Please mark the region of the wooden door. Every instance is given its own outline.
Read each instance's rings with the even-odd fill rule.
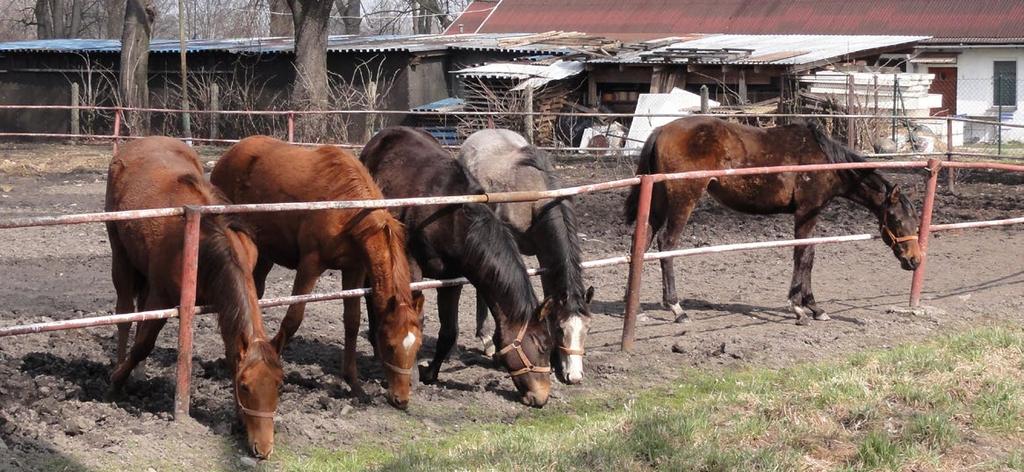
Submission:
[[[956,114],[957,89],[957,67],[929,67],[928,73],[936,75],[930,87],[929,93],[934,94],[942,94],[942,108],[932,108],[929,113],[933,116],[950,116]]]

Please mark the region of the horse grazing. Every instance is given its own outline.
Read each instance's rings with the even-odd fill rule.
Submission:
[[[705,190],[720,203],[735,210],[752,214],[790,213],[795,216],[795,238],[806,238],[811,235],[820,213],[836,196],[848,199],[868,209],[878,218],[883,242],[889,246],[905,270],[913,270],[921,261],[921,251],[917,242],[918,217],[910,201],[891,183],[873,169],[798,173],[788,173],[669,181],[655,184],[652,197],[650,219],[652,238],[663,225],[667,229],[657,238],[661,250],[673,250],[692,211]],[[636,174],[664,173],[766,166],[863,162],[862,156],[829,137],[820,126],[813,122],[769,128],[758,128],[706,117],[689,117],[676,120],[654,131],[643,146]],[[829,319],[825,311],[817,306],[811,288],[814,246],[794,246],[794,269],[789,296],[790,305],[797,317],[798,324],[806,324],[808,314],[819,320]],[[661,263],[663,283],[663,303],[673,311],[679,322],[688,320],[677,299],[672,259],[663,259]],[[635,219],[639,189],[634,187],[625,204],[626,221],[632,223]]]
[[[227,362],[233,373],[235,404],[246,429],[249,446],[255,457],[267,458],[273,450],[273,418],[283,377],[278,351],[267,341],[252,275],[257,258],[257,248],[247,227],[233,217],[208,215],[201,219],[198,262],[197,303],[212,304],[218,314],[218,323],[225,346]],[[229,203],[204,177],[196,152],[180,141],[164,137],[148,137],[124,144],[109,165],[105,210],[116,211]],[[112,250],[112,277],[117,296],[116,313],[124,313],[143,311],[172,308],[178,304],[180,296],[184,223],[181,218],[166,217],[108,222],[107,230]],[[125,354],[130,323],[118,324],[117,366],[111,376],[112,393],[119,393],[133,369],[152,352],[158,334],[166,319],[138,322],[135,340],[126,359]]]
[[[547,321],[554,304],[551,299],[538,303],[512,234],[488,206],[481,204],[457,204],[438,206],[412,206],[392,209],[409,231],[408,250],[413,260],[414,276],[441,279],[465,276],[476,288],[496,317],[495,344],[501,346],[498,355],[510,373],[523,403],[540,408],[546,403],[550,392],[550,358],[553,342]],[[483,189],[461,163],[455,159],[428,134],[411,128],[393,127],[381,131],[367,143],[359,156],[388,198],[475,194],[484,193]],[[439,370],[455,342],[458,332],[458,308],[461,286],[438,288],[438,306],[441,325],[433,361],[421,371],[421,380],[428,384],[436,381]]]
[[[380,316],[382,328],[375,343],[377,357],[382,363],[388,383],[387,401],[396,408],[407,409],[411,390],[412,371],[421,342],[420,314],[424,298],[411,292],[409,266],[405,253],[405,232],[401,224],[384,209],[346,209],[342,210],[247,213],[245,218],[256,230],[260,251],[254,274],[258,294],[263,295],[267,275],[275,263],[296,271],[292,295],[305,295],[313,290],[320,275],[328,269],[341,270],[344,289],[362,288],[368,276],[373,290],[367,305]],[[254,136],[242,140],[229,149],[217,163],[211,174],[211,181],[237,203],[268,203],[382,199],[381,192],[365,169],[351,153],[329,145],[313,149],[294,146],[266,136]],[[345,352],[342,375],[356,396],[365,397],[356,368],[356,344],[360,319],[359,298],[344,299]],[[280,353],[303,321],[305,303],[290,306],[273,343]]]
[[[582,275],[580,243],[572,200],[567,198],[498,204],[495,212],[513,230],[520,252],[526,255],[535,255],[544,271],[541,277],[545,296],[555,299],[552,329],[559,344],[556,353],[560,377],[567,383],[574,384],[583,381],[584,342],[591,320],[591,314],[588,306],[593,294],[593,287],[585,288]],[[487,192],[540,191],[558,188],[548,157],[518,134],[508,129],[486,129],[474,133],[468,137],[461,147],[458,157]],[[477,297],[477,337],[484,341],[483,328],[487,314],[487,305]]]

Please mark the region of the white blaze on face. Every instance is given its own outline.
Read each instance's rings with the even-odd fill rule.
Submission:
[[[565,347],[575,352],[583,351],[583,341],[585,333],[585,324],[581,316],[570,316],[563,325]],[[562,367],[567,379],[571,383],[576,383],[582,381],[583,375],[583,356],[578,354],[573,354],[567,355],[563,352],[561,357]]]
[[[402,345],[404,349],[408,350],[412,347],[418,337],[410,331],[403,340]]]

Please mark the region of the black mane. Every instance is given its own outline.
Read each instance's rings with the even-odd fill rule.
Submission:
[[[549,260],[541,262],[548,271],[543,277],[552,283],[551,290],[553,294],[566,294],[565,307],[567,312],[574,313],[582,310],[584,304],[585,292],[581,265],[581,247],[572,198],[553,199],[545,205],[541,213],[534,221],[530,230],[534,235],[536,240],[550,243],[546,247],[549,251],[538,248],[538,256]],[[535,168],[544,174],[548,190],[560,187],[554,176],[550,160],[545,153],[533,146],[524,146],[519,151],[522,156],[517,165]],[[552,254],[542,256],[545,251]]]
[[[811,133],[829,163],[849,163],[866,162],[866,158],[860,153],[850,148],[831,137],[817,121],[807,119],[803,124]],[[861,170],[844,170],[838,172],[846,183],[852,185],[865,184],[877,191],[887,194],[892,191],[893,185],[874,169],[863,169]]]
[[[469,223],[465,238],[465,246],[462,263],[464,271],[471,273],[482,282],[510,300],[529,301],[524,305],[519,302],[520,310],[506,314],[509,321],[527,323],[537,305],[536,298],[530,280],[511,231],[488,207],[482,204],[465,204],[461,209]]]

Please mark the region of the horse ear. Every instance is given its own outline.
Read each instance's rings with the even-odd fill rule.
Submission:
[[[589,305],[591,302],[593,298],[595,291],[594,287],[590,286],[587,290],[585,296],[585,303]]]
[[[416,313],[422,313],[423,308],[425,301],[425,297],[421,291],[413,291],[412,307]]]
[[[537,317],[539,321],[543,321],[554,311],[556,302],[553,298],[547,297],[539,308],[537,312]]]
[[[888,197],[891,204],[898,204],[900,200],[900,192],[899,187],[894,185],[890,192]]]

